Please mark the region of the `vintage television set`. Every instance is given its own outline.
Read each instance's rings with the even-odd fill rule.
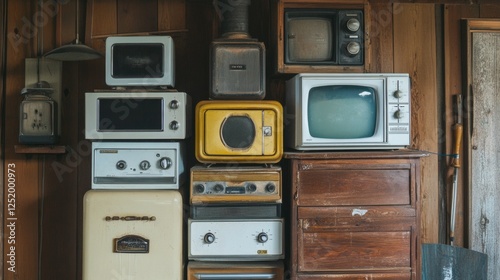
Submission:
[[[281,160],[283,153],[283,107],[278,101],[270,100],[260,100],[256,101],[244,100],[205,100],[198,103],[195,110],[195,156],[198,161],[204,163],[275,163]]]
[[[169,36],[113,36],[106,39],[105,48],[105,67],[106,85],[114,87],[159,87],[166,88],[175,86],[175,63],[174,44],[173,39]]]
[[[356,150],[399,149],[407,147],[410,143],[411,97],[409,75],[396,73],[301,73],[286,82],[285,129],[285,145],[296,150]]]
[[[315,3],[315,1],[302,3],[285,1],[277,1],[276,22],[276,57],[277,61],[276,72],[281,73],[327,72],[363,72],[365,60],[365,23],[364,16],[366,12],[363,4],[358,0],[348,4],[330,3]]]

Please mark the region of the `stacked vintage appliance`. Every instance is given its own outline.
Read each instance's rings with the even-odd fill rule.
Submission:
[[[91,189],[85,194],[83,208],[83,280],[119,279],[154,280],[165,279],[184,280],[183,221],[183,200],[179,189],[184,183],[184,140],[190,136],[189,120],[191,100],[188,94],[174,90],[174,47],[172,38],[168,36],[131,36],[127,37],[109,37],[106,41],[106,82],[112,89],[87,92],[85,97],[86,139],[92,140],[92,164]]]
[[[188,258],[187,279],[283,279],[284,242],[283,237],[284,221],[281,216],[282,188],[282,168],[273,164],[280,162],[283,152],[282,108],[279,102],[263,100],[265,96],[265,45],[253,39],[247,34],[248,10],[249,1],[222,1],[225,11],[222,23],[223,37],[213,42],[210,48],[210,99],[198,102],[195,112],[195,156],[200,163],[190,169],[190,217],[188,221]]]

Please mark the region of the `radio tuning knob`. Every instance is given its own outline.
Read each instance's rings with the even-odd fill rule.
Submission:
[[[170,121],[169,127],[171,130],[175,130],[179,129],[180,126],[178,122],[176,121],[172,121],[171,123]]]
[[[179,102],[176,100],[172,100],[169,104],[169,108],[172,109],[178,109],[179,107]]]
[[[127,167],[127,163],[123,160],[119,160],[116,164],[116,168],[119,170],[123,170]]]
[[[403,97],[403,93],[402,91],[398,89],[399,90],[394,91],[393,95],[394,97],[399,99],[399,98]]]
[[[265,188],[265,190],[269,193],[274,193],[276,189],[276,188],[275,184],[271,183],[268,183]]]
[[[355,32],[359,30],[360,28],[360,24],[359,20],[355,18],[352,18],[348,20],[346,24],[346,29],[347,27],[348,31]]]
[[[172,164],[172,160],[171,159],[167,157],[164,157],[159,160],[159,162],[160,168],[165,170],[170,168]]]
[[[358,54],[360,51],[361,47],[359,43],[357,42],[351,42],[347,44],[346,49],[348,53],[349,54],[353,56]]]
[[[210,232],[205,234],[203,239],[205,243],[210,244],[212,244],[215,240],[215,235],[212,233]]]
[[[393,115],[396,119],[402,119],[404,117],[404,113],[400,110],[399,109],[395,111]]]
[[[219,193],[223,191],[224,189],[224,187],[220,184],[216,184],[214,187],[214,191],[217,193]]]
[[[205,189],[205,186],[202,184],[196,184],[194,188],[197,193],[204,193]]]
[[[266,234],[268,233],[262,232],[260,233],[259,233],[257,237],[257,241],[260,243],[264,243],[268,241],[269,239],[268,235]]]
[[[257,186],[255,184],[251,183],[247,185],[247,190],[250,192],[255,192],[257,190]]]
[[[140,162],[139,166],[141,170],[147,170],[149,169],[151,165],[149,161],[145,160],[144,160]]]

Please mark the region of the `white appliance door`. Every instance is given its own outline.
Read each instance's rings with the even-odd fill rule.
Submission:
[[[183,213],[182,208],[182,198],[179,192],[175,190],[89,190],[84,196],[83,217],[83,280],[147,280],[179,280],[183,279],[182,226]]]

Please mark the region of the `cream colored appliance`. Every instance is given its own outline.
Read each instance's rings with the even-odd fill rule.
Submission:
[[[84,195],[83,216],[83,280],[110,280],[114,279],[141,280],[180,280],[184,279],[183,270],[183,238],[182,221],[183,215],[181,194],[175,190],[90,190]]]

